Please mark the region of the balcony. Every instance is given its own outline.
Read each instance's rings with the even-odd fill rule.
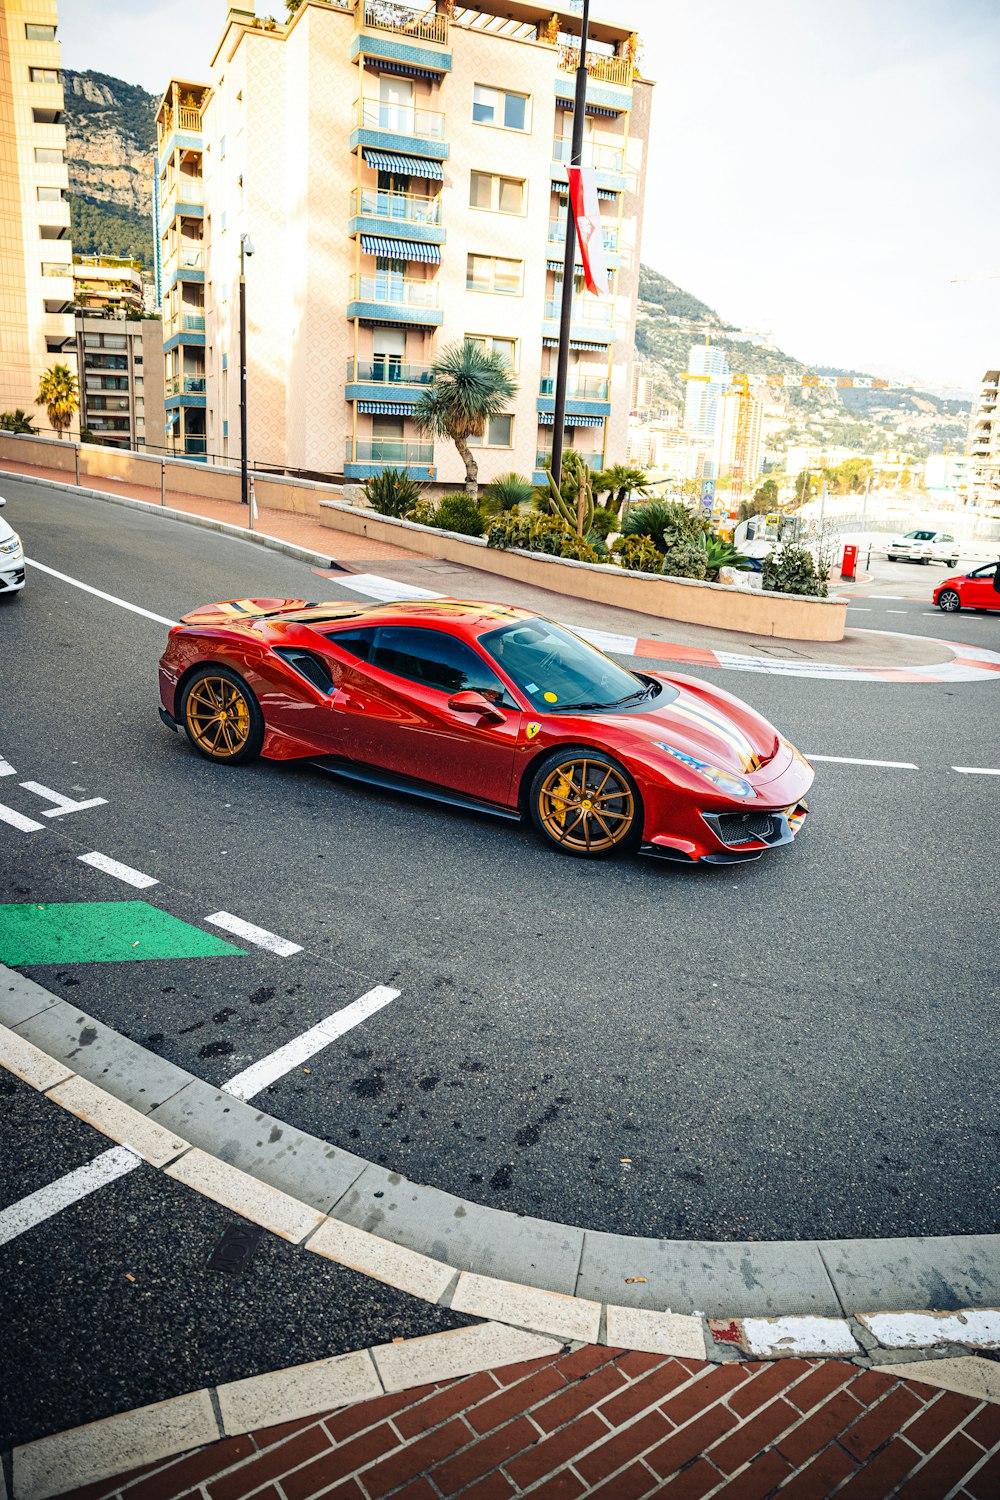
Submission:
[[[371,131],[387,132],[395,136],[420,139],[437,142],[443,141],[445,117],[443,113],[417,106],[396,104],[378,99],[360,98],[356,101],[357,123],[359,128]]]
[[[630,88],[635,74],[631,57],[617,57],[588,51],[586,55],[586,66],[589,79],[615,84]],[[558,67],[560,71],[575,75],[579,67],[580,59],[579,47],[562,46],[559,50]]]
[[[351,216],[373,218],[398,224],[417,225],[432,227],[440,226],[442,219],[442,206],[440,197],[432,198],[416,194],[368,188],[356,188],[351,192],[350,209]]]
[[[599,472],[603,469],[604,457],[601,452],[593,453],[585,453],[570,447],[564,447],[564,454],[572,452],[582,459],[592,471]],[[536,468],[534,478],[536,482],[544,483],[544,470],[543,465],[551,465],[551,449],[541,449],[536,452]]]
[[[204,182],[202,177],[183,175],[179,178],[170,180],[164,187],[161,193],[161,208],[165,208],[172,202],[201,206],[204,202]]]
[[[609,398],[609,383],[606,378],[592,377],[579,377],[567,386],[567,400],[585,400],[606,402]],[[540,382],[539,396],[550,398],[555,397],[555,376],[543,376]]]
[[[432,465],[434,460],[434,443],[415,443],[398,440],[377,439],[366,442],[356,442],[353,455],[351,441],[347,441],[346,458],[348,462],[381,464],[391,466]]]
[[[584,142],[581,154],[581,164],[598,170],[619,174],[624,173],[624,149],[593,142]],[[572,157],[572,143],[569,137],[557,137],[553,139],[552,160],[559,163],[568,164]]]
[[[178,267],[182,270],[204,270],[204,251],[199,248],[181,248],[177,260]]]
[[[617,253],[619,248],[619,227],[615,225],[603,226],[604,249],[610,253]],[[566,219],[553,219],[549,221],[548,239],[550,243],[560,243],[565,241],[566,233]]]
[[[347,384],[359,383],[374,384],[387,387],[414,386],[423,387],[431,383],[433,367],[426,365],[413,365],[397,362],[392,355],[367,361],[349,359],[347,363]]]
[[[418,10],[386,0],[359,0],[357,10],[359,23],[371,28],[403,35],[414,41],[448,45],[448,17],[443,14],[435,14],[433,9]]]
[[[382,320],[398,321],[420,326],[436,326],[443,321],[438,284],[436,280],[420,280],[386,272],[373,275],[356,274],[350,278],[350,299],[346,316]]]
[[[204,376],[179,375],[168,378],[165,384],[165,393],[166,397],[184,395],[199,395],[204,396],[206,389],[206,380]]]
[[[610,332],[614,326],[614,312],[611,306],[596,304],[590,307],[576,299],[571,308],[571,324],[574,328],[581,327]],[[547,299],[545,305],[545,320],[558,322],[561,317],[561,299]]]

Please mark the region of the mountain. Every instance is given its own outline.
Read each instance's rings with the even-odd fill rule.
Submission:
[[[102,73],[62,70],[73,242],[74,253],[104,254],[141,259],[145,268],[152,268],[152,193],[156,98],[143,89]]]
[[[835,444],[866,452],[903,448],[918,458],[951,444],[963,446],[970,408],[968,403],[916,389],[881,391],[866,389],[817,389],[794,386],[768,390],[766,397],[772,449],[782,449],[797,442]],[[765,336],[727,324],[714,310],[647,265],[641,265],[635,346],[661,402],[683,408],[685,396],[684,373],[691,346],[707,337],[724,351],[731,370],[756,375],[781,375],[798,382],[803,375],[862,375],[871,373],[828,366],[810,367],[775,347]]]

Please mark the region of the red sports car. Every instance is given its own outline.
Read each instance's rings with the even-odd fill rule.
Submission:
[[[753,709],[718,687],[678,674],[628,671],[565,627],[523,609],[448,600],[367,605],[256,598],[211,605],[189,614],[172,630],[160,666],[161,718],[212,761],[236,765],[254,758],[303,758],[340,776],[517,819],[528,817],[542,838],[566,854],[593,858],[640,849],[679,860],[727,863],[757,858],[765,849],[790,842],[801,827],[814,771],[802,755]]]
[[[956,612],[963,608],[972,609],[1000,610],[1000,594],[997,577],[1000,563],[983,566],[965,575],[955,575],[947,578],[937,585],[933,594],[933,601],[943,612]]]

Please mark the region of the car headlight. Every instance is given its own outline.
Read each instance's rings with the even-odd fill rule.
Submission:
[[[744,778],[705,762],[662,742],[653,742],[665,753],[708,781],[724,794],[740,798],[751,798],[756,796],[755,790]]]
[[[22,545],[19,537],[15,536],[10,539],[0,543],[0,554],[14,556],[20,553],[22,549]]]

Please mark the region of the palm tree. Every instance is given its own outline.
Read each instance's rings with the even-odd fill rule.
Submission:
[[[597,493],[608,493],[607,508],[619,512],[624,500],[635,493],[641,496],[648,496],[648,475],[644,470],[627,464],[618,464],[609,468],[599,475],[595,484]]]
[[[41,376],[36,403],[45,406],[52,426],[61,440],[79,406],[77,377],[67,365],[56,363]]]
[[[18,408],[13,411],[0,413],[0,430],[13,433],[34,434],[35,429],[30,419],[22,408]]]
[[[484,351],[477,343],[467,340],[447,346],[432,366],[430,386],[423,392],[413,412],[413,418],[420,431],[452,440],[458,450],[466,469],[465,491],[475,501],[478,497],[478,468],[467,441],[471,437],[482,437],[490,420],[505,415],[508,403],[518,391],[509,368],[502,357]]]

